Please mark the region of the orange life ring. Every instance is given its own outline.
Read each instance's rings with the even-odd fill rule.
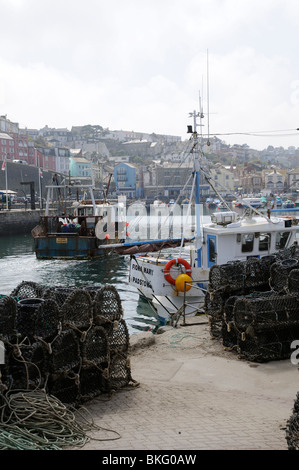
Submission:
[[[170,270],[173,265],[176,264],[180,264],[184,266],[186,270],[186,274],[189,275],[191,275],[191,267],[189,263],[184,259],[180,258],[175,258],[171,260],[165,265],[164,272],[165,279],[171,284],[175,285],[175,279],[172,278],[170,274]]]

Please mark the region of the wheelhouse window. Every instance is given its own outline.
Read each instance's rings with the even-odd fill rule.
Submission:
[[[213,238],[209,238],[209,244],[208,248],[209,258],[209,262],[215,262],[216,260],[215,240]]]
[[[253,250],[254,238],[254,234],[243,234],[242,236],[241,243],[242,243],[241,247],[241,251],[244,252],[252,252]]]
[[[289,232],[278,232],[276,236],[276,249],[283,249],[286,245],[287,241],[289,237]]]
[[[269,233],[260,233],[259,236],[259,251],[267,251],[270,249],[271,239],[271,234]]]

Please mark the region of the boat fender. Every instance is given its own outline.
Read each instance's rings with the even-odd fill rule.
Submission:
[[[173,265],[177,265],[180,264],[184,266],[186,270],[186,274],[189,275],[191,275],[191,267],[189,263],[184,259],[180,258],[175,258],[167,262],[164,269],[164,276],[165,278],[170,284],[175,285],[175,282],[176,280],[172,278],[170,274],[170,270]]]

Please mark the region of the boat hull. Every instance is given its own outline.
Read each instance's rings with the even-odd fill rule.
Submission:
[[[101,248],[101,246],[97,246],[98,240],[94,237],[83,237],[70,234],[58,234],[53,236],[38,237],[34,239],[35,247],[35,251],[37,259],[72,259],[85,260],[105,256],[109,250]]]

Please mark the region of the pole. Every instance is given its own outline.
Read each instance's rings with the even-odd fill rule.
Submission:
[[[7,168],[7,154],[5,157],[5,173],[6,189],[6,210],[8,210],[8,189]]]

